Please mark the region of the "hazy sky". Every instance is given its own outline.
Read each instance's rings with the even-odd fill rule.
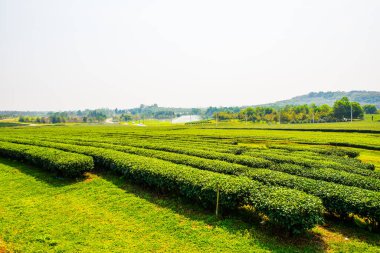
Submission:
[[[380,90],[380,1],[351,0],[245,1],[197,0],[185,1],[147,1],[139,0],[131,1],[27,0],[0,0],[0,110],[62,110],[107,107],[123,108],[156,103],[162,106],[180,106],[191,107],[245,105],[272,102],[315,91],[342,90]]]

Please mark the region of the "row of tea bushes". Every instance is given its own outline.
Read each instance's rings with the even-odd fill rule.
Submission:
[[[107,149],[60,143],[36,141],[18,140],[36,145],[52,147],[72,152],[76,152],[93,157],[96,165],[102,168],[116,171],[126,176],[135,182],[153,187],[162,191],[168,191],[177,193],[187,198],[198,202],[206,207],[215,207],[216,201],[216,195],[219,190],[220,194],[220,208],[233,209],[247,205],[252,206],[257,213],[264,214],[273,225],[279,226],[293,233],[298,233],[311,228],[323,221],[322,214],[324,209],[321,200],[318,198],[300,191],[278,187],[271,186],[267,186],[259,182],[243,176],[239,177],[202,170],[157,159]]]
[[[327,168],[305,168],[301,166],[293,164],[285,163],[281,163],[279,164],[275,164],[269,168],[272,170],[284,172],[290,174],[312,179],[321,180],[329,182],[333,182],[339,184],[350,186],[376,191],[380,191],[380,181],[379,179],[346,172],[344,171],[338,171],[333,169]]]
[[[322,156],[312,155],[308,152],[295,152],[287,154],[283,154],[269,150],[261,150],[255,149],[243,154],[248,155],[255,157],[259,157],[273,161],[277,163],[291,163],[303,166],[308,168],[313,167],[326,168],[330,168],[368,176],[372,176],[374,173],[372,164],[363,163],[356,159],[350,158],[343,159],[338,157],[330,156]],[[376,175],[380,177],[379,173]]]
[[[321,153],[319,154],[329,155],[340,156],[342,157],[347,156],[351,158],[354,158],[359,156],[359,152],[358,151],[340,148],[332,148],[312,147],[308,147],[304,146],[300,147],[290,146],[292,145],[285,145],[271,144],[267,146],[269,147],[268,148],[284,150],[293,151],[311,151],[315,153]]]
[[[256,170],[251,170],[245,174],[247,176],[254,179],[269,185],[276,185],[300,190],[318,197],[322,200],[325,207],[329,212],[337,214],[344,217],[350,214],[355,214],[363,218],[367,218],[376,224],[380,221],[380,193],[362,189],[355,187],[351,187],[328,182],[290,175],[282,172],[272,171],[265,169],[258,169]]]
[[[66,152],[52,148],[41,147],[28,145],[17,144],[5,142],[0,142],[0,156],[6,157],[22,161],[24,161],[47,170],[52,171],[65,176],[74,177],[82,175],[85,171],[89,171],[93,169],[94,165],[93,159],[88,156],[80,154]]]
[[[295,158],[293,160],[289,157],[280,156],[275,154],[271,155],[267,153],[261,154],[261,157],[250,157],[246,155],[236,155],[196,149],[165,145],[165,143],[159,144],[157,143],[153,144],[143,141],[139,142],[129,142],[124,144],[124,146],[130,146],[148,149],[165,151],[180,154],[184,154],[190,156],[194,156],[208,159],[212,159],[234,163],[255,168],[269,168],[273,170],[282,171],[291,174],[316,179],[318,179],[345,185],[359,187],[365,189],[379,191],[380,189],[380,173],[373,171],[361,169],[356,169],[364,174],[357,174],[343,170],[334,169],[327,167],[312,166],[312,165],[319,164],[318,161],[304,160],[303,162],[301,157]],[[296,164],[297,163],[307,163],[312,162],[310,165],[305,168]],[[94,143],[90,141],[78,141],[75,143]],[[255,152],[255,156],[261,153]],[[292,164],[286,163],[288,162],[292,162]],[[355,168],[351,168],[353,171]]]
[[[344,216],[351,212],[364,218],[375,220],[379,220],[380,206],[380,193],[343,185],[291,175],[281,172],[264,169],[255,169],[234,164],[211,160],[190,156],[161,151],[137,148],[128,146],[115,145],[111,144],[61,140],[61,142],[79,145],[100,147],[145,156],[157,158],[175,163],[188,165],[205,170],[236,175],[244,175],[264,183],[297,189],[321,198],[326,209],[330,212]],[[52,145],[59,148],[60,143],[49,144],[49,142],[43,142],[43,145]],[[67,145],[63,144],[64,149]],[[291,168],[295,165],[289,165]]]
[[[229,174],[240,175],[244,175],[266,184],[276,185],[294,189],[298,189],[321,198],[326,209],[331,212],[343,216],[352,213],[371,220],[376,221],[380,220],[380,193],[363,189],[307,178],[291,175],[281,172],[264,169],[254,169],[242,166],[235,167],[237,164],[227,164],[222,162],[195,157],[154,150],[148,150],[144,149],[118,145],[94,143],[94,144],[77,142],[76,145],[95,145],[110,149],[167,160],[175,163],[184,164],[205,170]]]
[[[227,164],[212,160],[160,151],[137,148],[126,146],[114,145],[110,144],[90,143],[84,144],[78,141],[76,145],[100,145],[101,147],[140,155],[158,158],[176,163],[183,164],[206,170],[222,173],[238,175],[244,175],[266,184],[284,186],[288,188],[297,189],[321,198],[326,209],[330,212],[343,216],[352,213],[371,220],[376,221],[380,220],[380,193],[363,189],[317,180],[291,175],[281,172],[264,169],[255,169],[247,167],[235,167],[237,164]]]
[[[183,154],[191,156],[195,156],[208,159],[213,159],[233,163],[239,164],[252,167],[260,167],[262,168],[271,166],[272,162],[262,158],[258,158],[249,156],[238,156],[231,154],[223,153],[212,151],[193,148],[186,148],[178,146],[173,145],[169,145],[165,142],[159,143],[151,143],[147,141],[137,141],[133,142],[131,141],[129,142],[124,142],[123,145],[137,147],[147,149],[160,150],[174,153]],[[114,142],[105,140],[94,141],[97,143],[107,143],[114,144]],[[86,143],[92,143],[93,141],[80,140],[80,142]]]
[[[155,150],[139,148],[95,142],[70,141],[61,139],[61,142],[70,144],[101,147],[105,148],[143,156],[153,157],[179,164],[183,164],[206,170],[228,174],[239,175],[245,175],[258,181],[265,183],[297,189],[316,196],[322,199],[324,205],[328,211],[344,216],[349,213],[352,213],[373,220],[379,220],[380,204],[380,193],[333,183],[292,175],[285,173],[263,169],[256,169],[250,168],[236,164],[228,163],[216,160],[212,160],[191,156]],[[43,145],[51,145],[55,147],[62,148],[59,143],[42,142]],[[282,164],[282,167],[294,168],[296,165],[288,164]],[[67,148],[66,144],[62,144],[63,148]],[[71,149],[77,147],[69,145]],[[305,169],[298,168],[300,171]],[[38,144],[35,141],[31,143]]]

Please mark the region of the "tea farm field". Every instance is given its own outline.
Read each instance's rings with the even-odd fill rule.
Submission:
[[[4,126],[0,130],[0,252],[373,252],[380,252],[379,222],[380,218],[380,143],[377,122],[367,129],[365,124],[358,129],[372,131],[338,131],[318,131],[314,129],[255,129],[220,127],[206,127],[191,125],[137,127],[121,125]]]

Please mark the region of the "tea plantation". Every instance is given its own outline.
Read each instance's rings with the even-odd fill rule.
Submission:
[[[84,251],[98,252],[155,251],[224,252],[342,252],[351,251],[380,252],[380,172],[378,168],[380,157],[380,140],[378,131],[319,131],[315,129],[287,129],[253,129],[228,127],[176,126],[137,127],[118,125],[81,125],[19,127],[11,126],[0,128],[0,183],[0,252],[61,252]]]

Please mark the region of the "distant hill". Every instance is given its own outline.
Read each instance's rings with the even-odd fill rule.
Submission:
[[[367,104],[375,104],[378,109],[380,108],[380,92],[376,91],[351,91],[347,92],[339,91],[334,92],[312,92],[306,95],[299,96],[286,100],[279,101],[274,103],[266,104],[264,106],[283,106],[287,105],[308,104],[315,103],[316,105],[327,104],[331,106],[336,100],[340,99],[345,96],[349,98],[351,102],[352,101],[358,102],[362,105]]]

